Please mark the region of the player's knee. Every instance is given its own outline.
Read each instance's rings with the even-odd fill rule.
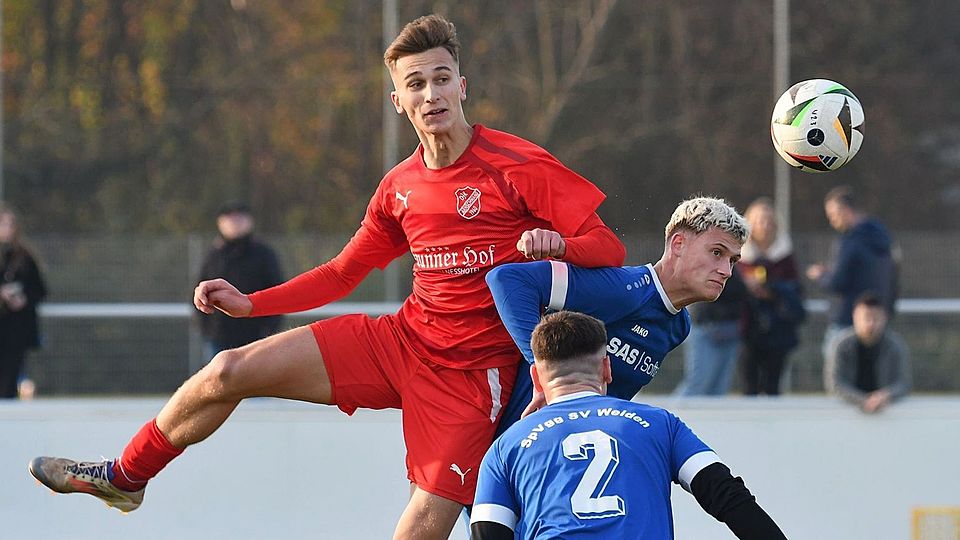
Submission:
[[[215,398],[242,397],[237,395],[239,379],[238,375],[239,367],[244,359],[244,353],[239,349],[229,349],[217,353],[208,365],[203,369],[203,384],[205,394]]]

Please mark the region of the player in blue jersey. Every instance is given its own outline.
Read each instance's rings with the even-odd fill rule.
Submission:
[[[507,264],[494,269],[486,277],[502,321],[529,364],[534,360],[530,344],[531,335],[544,310],[572,310],[590,315],[605,323],[609,338],[606,349],[611,358],[613,379],[607,394],[629,400],[655,376],[666,354],[680,344],[690,332],[690,318],[685,307],[695,302],[716,300],[731,274],[749,232],[745,219],[721,199],[699,197],[683,201],[675,210],[665,229],[665,249],[658,263],[641,266],[586,269],[558,261]],[[499,426],[498,435],[524,415],[544,405],[543,395],[535,392],[525,367],[518,371],[516,384]]]
[[[603,395],[611,379],[611,360],[607,353],[607,335],[601,321],[580,313],[563,311],[545,316],[533,331],[532,348],[536,360],[530,372],[538,391],[543,391],[548,405],[511,426],[486,453],[481,465],[471,521],[473,540],[542,539],[552,538],[577,539],[599,538],[672,539],[671,481],[692,493],[705,511],[726,524],[739,539],[786,540],[782,531],[757,502],[739,477],[734,478],[718,456],[678,418],[666,410]]]

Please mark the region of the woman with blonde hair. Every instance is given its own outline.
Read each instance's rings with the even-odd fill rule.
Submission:
[[[742,256],[737,269],[748,289],[748,301],[744,311],[743,338],[740,361],[741,387],[745,395],[767,394],[777,396],[780,392],[780,380],[787,356],[798,344],[797,328],[805,317],[798,271],[790,238],[778,225],[772,201],[766,198],[760,198],[751,203],[745,212],[745,217],[750,226],[751,236],[742,248]]]

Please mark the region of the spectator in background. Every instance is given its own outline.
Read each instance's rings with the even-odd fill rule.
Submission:
[[[742,388],[744,395],[779,395],[781,390],[781,375],[786,365],[787,356],[798,344],[797,328],[805,318],[799,275],[790,237],[779,228],[773,204],[768,198],[760,198],[750,204],[744,214],[752,233],[743,248],[737,272],[743,279],[749,294],[744,306],[742,327],[743,341],[740,358],[740,371]]]
[[[39,347],[39,328],[36,306],[47,294],[46,287],[35,258],[22,243],[16,215],[12,209],[0,203],[0,398],[16,398],[18,394],[18,384],[24,367],[27,350]]]
[[[912,379],[908,349],[900,336],[887,327],[888,309],[879,296],[868,291],[856,301],[853,313],[853,327],[840,334],[833,343],[827,356],[824,371],[824,381],[826,390],[847,401],[857,405],[866,413],[876,413],[888,404],[906,395],[910,390]]]
[[[217,227],[219,235],[204,260],[197,282],[218,278],[222,278],[234,284],[242,292],[248,293],[268,288],[283,282],[283,276],[276,254],[270,247],[253,237],[254,221],[249,205],[235,201],[224,204],[219,210],[217,216]],[[279,330],[282,320],[280,316],[253,318],[233,318],[218,311],[210,315],[198,317],[203,336],[207,361],[223,350],[236,348],[273,334]]]
[[[691,328],[684,350],[684,377],[673,393],[682,396],[720,396],[728,393],[732,380],[741,343],[740,332],[740,322],[743,305],[747,298],[747,291],[744,283],[736,271],[732,273],[716,301],[696,303],[688,307],[691,318]]]
[[[867,216],[859,207],[852,189],[846,186],[841,186],[829,191],[825,198],[825,211],[831,226],[841,234],[834,249],[834,259],[830,265],[814,264],[807,268],[807,277],[823,286],[832,294],[829,324],[824,337],[823,349],[825,357],[833,339],[852,325],[853,305],[857,298],[866,291],[873,291],[891,315],[896,297],[896,269],[891,247],[891,239],[886,229],[877,219]]]

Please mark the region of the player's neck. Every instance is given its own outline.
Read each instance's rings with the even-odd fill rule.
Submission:
[[[675,267],[663,258],[653,266],[665,294],[669,302],[673,305],[675,309],[679,310],[699,300],[693,296],[689,290],[683,285],[682,280],[678,279]]]
[[[418,136],[423,147],[423,157],[425,166],[430,169],[439,169],[451,165],[459,159],[469,145],[473,135],[473,128],[468,124],[464,123],[457,125],[449,131],[435,134],[418,131]]]
[[[563,396],[581,392],[588,392],[600,394],[605,394],[605,387],[600,385],[599,381],[587,381],[579,380],[571,381],[570,380],[554,380],[548,383],[543,389],[545,399],[548,404]]]

